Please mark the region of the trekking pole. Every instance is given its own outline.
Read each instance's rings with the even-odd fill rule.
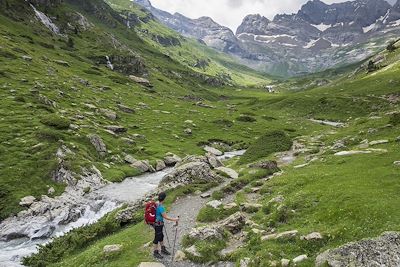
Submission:
[[[168,234],[167,233],[166,225],[164,225],[164,231],[168,244],[169,249],[171,246]]]
[[[177,235],[178,229],[178,222],[176,222],[174,226],[175,228],[175,234],[173,246],[173,250],[171,262],[173,264],[174,259],[175,255],[175,248]],[[179,220],[179,215],[178,218]]]

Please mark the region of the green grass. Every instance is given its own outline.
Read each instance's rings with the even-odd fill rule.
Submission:
[[[240,158],[240,163],[246,163],[253,162],[257,160],[262,158],[267,157],[273,153],[282,151],[286,151],[290,149],[292,145],[292,141],[290,137],[286,133],[282,131],[271,131],[266,133],[259,138],[252,144],[248,148],[245,154]]]
[[[218,221],[228,217],[238,211],[239,210],[238,206],[237,208],[228,209],[226,210],[222,207],[216,209],[212,207],[206,206],[200,210],[196,220],[199,222],[206,223]]]

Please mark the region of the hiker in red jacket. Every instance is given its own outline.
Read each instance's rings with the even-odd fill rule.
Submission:
[[[164,224],[164,219],[170,221],[172,221],[178,223],[179,219],[180,218],[171,218],[167,216],[165,208],[163,205],[163,203],[166,198],[166,194],[165,192],[161,192],[158,196],[158,204],[156,210],[156,216],[154,225],[155,233],[155,237],[153,242],[154,246],[154,254],[153,252],[154,257],[158,259],[162,259],[163,257],[161,253],[165,255],[170,255],[170,253],[166,248],[164,244],[164,236],[163,232]]]

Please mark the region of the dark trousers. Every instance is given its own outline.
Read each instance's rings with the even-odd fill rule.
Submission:
[[[156,223],[154,226],[155,234],[155,235],[154,239],[153,244],[158,244],[159,242],[163,242],[164,238],[163,229],[164,225],[163,224],[157,225]]]

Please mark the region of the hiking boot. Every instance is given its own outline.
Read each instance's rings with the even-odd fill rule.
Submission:
[[[155,250],[153,253],[154,258],[159,259],[163,259],[163,257],[159,252],[158,250]]]
[[[162,246],[161,250],[162,254],[167,255],[171,255],[171,253],[167,250],[165,246]]]

